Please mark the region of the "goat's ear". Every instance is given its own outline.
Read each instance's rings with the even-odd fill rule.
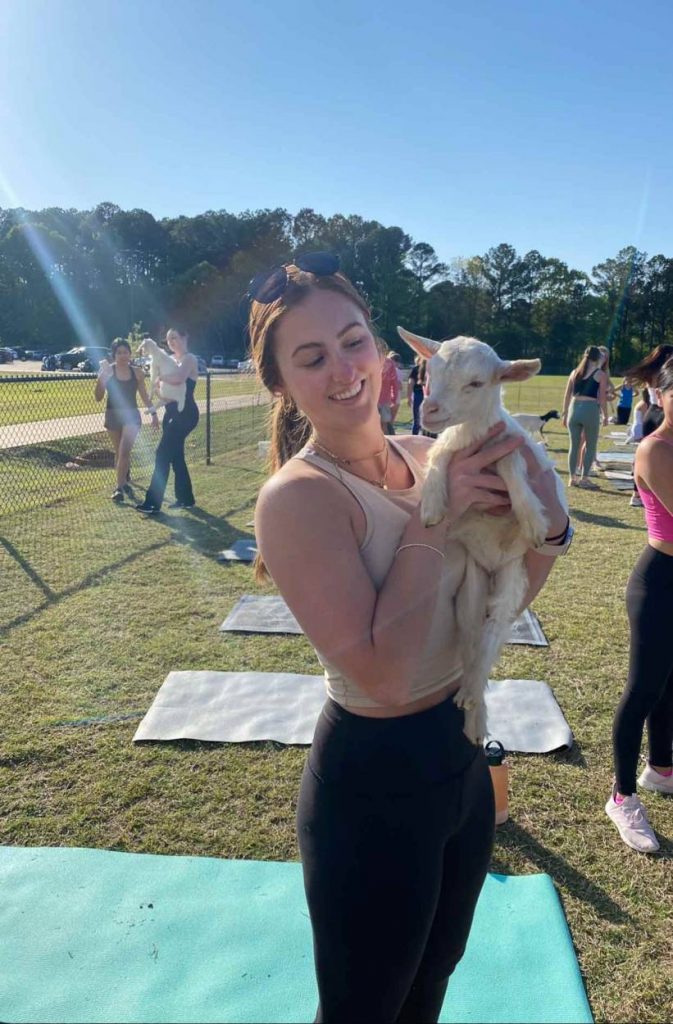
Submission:
[[[508,381],[513,382],[526,380],[540,372],[541,368],[541,362],[538,358],[528,360],[517,360],[504,362],[499,376],[501,381]]]
[[[397,329],[399,336],[415,351],[423,358],[430,359],[439,349],[442,343],[413,334],[398,325]]]

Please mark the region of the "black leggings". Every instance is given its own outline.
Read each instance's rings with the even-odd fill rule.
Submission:
[[[616,713],[613,729],[613,742],[617,791],[625,795],[636,793],[637,766],[644,726],[647,721],[649,748],[649,762],[660,767],[672,766],[673,722],[673,647],[670,632],[673,621],[673,557],[648,546],[638,560],[627,585],[626,601],[631,633],[629,674],[627,685]]]
[[[186,464],[184,448],[186,438],[195,428],[199,419],[199,410],[194,400],[188,398],[182,412],[178,412],[177,402],[170,402],[166,404],[162,427],[162,436],[156,451],[155,466],[149,489],[146,494],[145,502],[159,508],[163,501],[171,465],[174,470],[175,478],[174,483],[176,500],[187,505],[195,503],[190,475]]]
[[[437,1021],[450,975],[463,954],[478,897],[487,872],[494,837],[494,802],[492,784],[483,751],[469,743],[463,733],[464,714],[449,700],[421,713],[390,719],[374,719],[352,714],[329,699],[321,712],[301,783],[297,822],[307,898],[313,930],[315,963],[320,1001],[316,1018],[318,1022],[385,1024]]]

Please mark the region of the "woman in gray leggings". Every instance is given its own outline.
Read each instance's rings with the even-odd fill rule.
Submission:
[[[589,473],[596,455],[600,425],[607,425],[607,374],[600,368],[602,359],[601,350],[596,346],[588,346],[579,364],[568,378],[564,399],[562,423],[568,428],[570,436],[569,461],[569,485],[595,490],[597,486],[590,481]],[[584,452],[580,465],[580,451],[583,446]]]

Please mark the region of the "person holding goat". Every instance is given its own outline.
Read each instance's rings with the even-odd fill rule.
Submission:
[[[198,377],[198,364],[195,356],[188,351],[188,334],[174,328],[167,331],[166,342],[175,359],[175,369],[166,374],[164,370],[159,380],[169,385],[187,385],[184,406],[180,411],[178,402],[173,400],[166,403],[162,426],[162,436],[156,451],[154,471],[144,501],[136,506],[137,510],[147,515],[158,515],[163,501],[171,466],[175,477],[175,500],[171,508],[192,508],[195,503],[191,479],[185,458],[185,443],[187,436],[196,428],[199,418],[199,411],[194,398],[194,393]]]
[[[464,736],[464,712],[452,701],[462,682],[452,598],[466,570],[462,544],[446,540],[448,527],[471,508],[497,513],[509,510],[508,488],[493,469],[498,460],[526,444],[522,436],[499,441],[500,423],[453,457],[446,471],[447,505],[442,521],[424,527],[419,506],[430,441],[421,436],[386,437],[377,411],[385,355],[374,334],[369,306],[338,269],[338,258],[331,253],[312,253],[257,276],[249,286],[251,351],[261,382],[275,395],[271,447],[272,475],[260,492],[255,515],[259,578],[271,576],[314,647],[324,667],[327,695],[303,774],[298,801],[297,828],[312,929],[319,998],[316,1020],[437,1022],[450,976],[463,954],[492,849],[494,826],[493,790],[483,750]],[[550,540],[565,533],[567,517],[557,497],[553,471],[540,470],[531,459],[532,487],[547,513]],[[527,603],[543,585],[554,559],[529,550]]]

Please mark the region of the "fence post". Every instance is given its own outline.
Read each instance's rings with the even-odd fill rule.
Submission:
[[[206,464],[211,465],[211,373],[207,370],[206,379]]]

